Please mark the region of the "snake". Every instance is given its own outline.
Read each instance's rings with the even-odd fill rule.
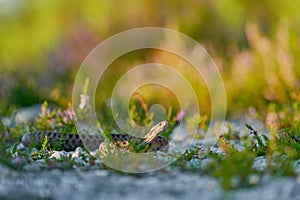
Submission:
[[[107,152],[107,143],[105,137],[102,135],[79,134],[65,133],[61,133],[54,131],[37,131],[33,132],[29,132],[23,135],[21,139],[22,144],[27,147],[31,145],[42,143],[47,136],[48,143],[52,148],[59,144],[62,150],[69,151],[74,151],[78,147],[86,147],[91,151],[99,149],[101,153],[102,152]],[[127,134],[110,133],[109,136],[113,145],[117,147],[122,150],[129,151],[133,151],[131,146],[132,144],[145,145],[145,152],[158,151],[167,151],[169,142],[167,138],[159,135],[165,130],[168,124],[167,120],[165,120],[160,122],[153,126],[150,130],[145,136],[141,138]]]

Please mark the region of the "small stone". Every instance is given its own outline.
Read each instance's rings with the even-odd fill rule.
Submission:
[[[79,158],[81,155],[83,151],[84,150],[80,147],[77,147],[75,151],[72,155],[72,159],[77,158]]]
[[[98,149],[96,150],[90,151],[90,155],[94,157],[97,157],[99,154],[99,150]]]
[[[260,157],[256,157],[254,160],[252,167],[257,170],[262,171],[267,167],[267,160],[265,156],[258,156]]]
[[[295,173],[299,175],[300,175],[300,158],[298,161],[297,159],[294,163]]]
[[[240,178],[235,176],[236,177],[231,178],[231,186],[235,188],[239,186],[237,185],[239,185],[241,181],[240,182]]]
[[[67,155],[67,152],[63,151],[53,151],[52,155],[48,158],[52,159],[56,159],[59,160],[64,157],[67,157],[68,153]]]
[[[95,166],[96,165],[101,165],[102,164],[101,160],[97,159],[94,161]]]
[[[299,183],[300,185],[300,174],[298,175],[297,175],[296,179],[297,183]]]
[[[21,140],[21,144],[26,145],[24,146],[28,146],[31,142],[31,133],[30,132],[26,132],[22,137]]]
[[[249,177],[249,184],[252,185],[256,185],[260,180],[260,179],[259,175],[255,174],[251,174]]]
[[[109,175],[109,172],[106,170],[96,170],[95,173],[96,177],[97,176],[105,177]]]
[[[18,150],[23,150],[27,148],[21,143],[19,143],[16,148]]]
[[[14,157],[12,160],[12,164],[16,166],[20,166],[21,165],[25,162],[25,158],[20,156],[16,156],[18,157]]]

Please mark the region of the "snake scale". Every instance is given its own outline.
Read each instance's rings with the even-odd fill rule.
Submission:
[[[86,146],[90,150],[94,150],[98,149],[101,151],[105,145],[105,138],[101,135],[92,135],[84,134],[80,135],[76,134],[68,134],[70,133],[63,134],[53,131],[39,131],[31,133],[27,133],[21,138],[21,143],[28,147],[31,144],[35,144],[43,142],[43,141],[46,136],[51,147],[53,147],[58,143],[60,143],[62,149],[66,151],[74,151],[77,147],[81,147]],[[119,148],[129,150],[131,142],[139,144],[143,144],[147,145],[145,151],[151,151],[166,150],[168,147],[168,142],[167,138],[159,135],[168,125],[168,121],[161,121],[151,128],[149,132],[142,138],[139,138],[131,135],[125,134],[110,134],[113,144]]]

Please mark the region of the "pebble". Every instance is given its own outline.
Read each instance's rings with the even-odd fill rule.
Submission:
[[[69,153],[65,151],[53,151],[53,152],[49,158],[50,159],[54,159],[61,160],[63,158],[67,157]]]
[[[299,159],[297,160],[296,160],[294,164],[295,172],[296,174],[300,175],[300,159]]]
[[[249,177],[249,183],[250,185],[254,185],[258,184],[258,183],[260,180],[260,176],[256,174],[251,174]]]
[[[267,166],[267,158],[264,156],[258,156],[260,157],[256,157],[254,160],[252,167],[257,170],[260,171],[266,170],[265,169]]]
[[[81,155],[83,151],[84,150],[80,147],[77,147],[72,155],[72,159],[77,158],[79,158]]]

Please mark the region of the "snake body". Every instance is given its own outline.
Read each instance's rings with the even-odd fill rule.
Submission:
[[[32,133],[27,133],[22,137],[21,141],[25,146],[29,146],[31,144],[35,144],[42,143],[45,137],[47,137],[48,142],[52,148],[59,144],[61,148],[66,151],[74,151],[77,147],[81,147],[86,146],[90,150],[95,150],[103,146],[105,142],[105,138],[101,135],[95,135],[81,134],[83,135],[66,133],[62,134],[54,131],[39,131]],[[139,138],[131,135],[125,134],[110,134],[113,144],[122,149],[129,149],[131,141],[138,144],[146,144],[147,146],[146,151],[150,151],[165,150],[168,146],[168,142],[167,138],[159,135],[167,126],[167,121],[162,121],[155,125],[151,129],[143,138]]]

